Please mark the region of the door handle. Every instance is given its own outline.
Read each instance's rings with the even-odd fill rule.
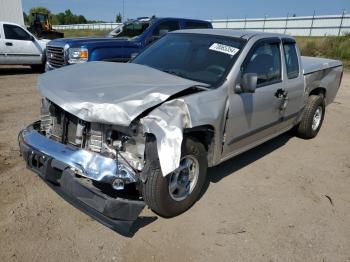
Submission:
[[[13,43],[9,42],[6,42],[6,46],[13,46]]]
[[[285,98],[287,97],[288,93],[286,90],[279,88],[281,89],[278,89],[274,95],[275,97],[280,99]]]
[[[275,97],[279,99],[280,101],[280,103],[279,108],[280,112],[284,112],[286,110],[289,100],[288,95],[288,91],[287,91],[283,89],[278,89],[275,94]]]

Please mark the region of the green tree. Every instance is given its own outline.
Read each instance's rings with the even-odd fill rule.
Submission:
[[[39,6],[41,7],[37,7],[30,9],[28,17],[24,12],[23,14],[25,22],[25,23],[30,24],[32,21],[32,14],[35,13],[40,13],[49,14],[49,17],[53,25],[62,24],[62,25],[67,24],[81,24],[97,22],[97,21],[92,21],[88,20],[82,15],[76,15],[69,9],[66,10],[57,14],[52,14],[48,8]]]
[[[65,24],[72,24],[76,23],[74,16],[70,9],[68,9],[64,12],[65,16]]]
[[[57,24],[64,25],[65,23],[65,14],[61,12],[57,14],[56,13],[55,18],[57,22]]]
[[[79,15],[78,17],[78,21],[76,21],[80,24],[86,24],[87,23],[87,19],[82,15]]]
[[[120,12],[116,15],[116,23],[121,23],[122,21],[122,16]]]

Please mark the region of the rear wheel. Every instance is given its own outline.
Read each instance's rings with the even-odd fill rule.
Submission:
[[[311,95],[308,99],[307,104],[305,108],[304,114],[301,121],[296,128],[297,136],[306,139],[310,139],[315,137],[318,133],[322,125],[325,113],[325,102],[323,96]]]
[[[144,172],[148,172],[146,182],[143,184],[142,193],[144,199],[148,206],[156,213],[164,217],[173,217],[182,213],[188,209],[198,200],[206,180],[207,164],[206,151],[204,145],[193,138],[185,138],[182,145],[182,153],[180,165],[174,172],[164,177],[161,171],[158,156],[154,160],[146,159],[146,164]],[[149,150],[155,155],[157,151],[156,146],[156,141],[154,140],[148,146],[153,147],[153,150]]]

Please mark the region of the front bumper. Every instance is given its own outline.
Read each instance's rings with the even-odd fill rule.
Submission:
[[[45,72],[47,72],[60,68],[60,67],[57,68],[52,66],[52,65],[49,64],[49,62],[46,62],[45,65]]]
[[[81,177],[77,171],[84,172],[89,172],[89,166],[95,167],[93,171],[98,175],[98,172],[110,172],[111,167],[113,171],[113,166],[111,162],[106,163],[102,161],[103,165],[99,166],[95,164],[96,160],[101,160],[99,157],[104,157],[97,154],[88,152],[84,150],[75,149],[51,140],[37,132],[34,128],[36,124],[34,124],[21,131],[18,138],[21,153],[27,164],[28,168],[36,173],[54,190],[67,201],[101,223],[122,234],[128,234],[131,228],[133,223],[143,209],[145,205],[143,201],[114,197],[109,196],[93,185],[91,180]],[[81,162],[73,161],[77,155],[80,156],[82,151],[90,154],[78,158]]]

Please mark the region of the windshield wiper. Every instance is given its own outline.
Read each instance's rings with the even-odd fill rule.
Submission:
[[[182,77],[187,78],[186,75],[186,74],[180,72],[175,70],[169,69],[165,69],[161,71],[174,75]]]
[[[175,70],[169,69],[164,69],[164,70],[162,69],[161,71],[178,76],[184,78],[194,81],[198,81],[198,80],[190,78],[189,76],[185,74]],[[204,84],[197,84],[196,87],[198,87],[198,88],[207,90],[210,89],[211,85],[203,83]]]

